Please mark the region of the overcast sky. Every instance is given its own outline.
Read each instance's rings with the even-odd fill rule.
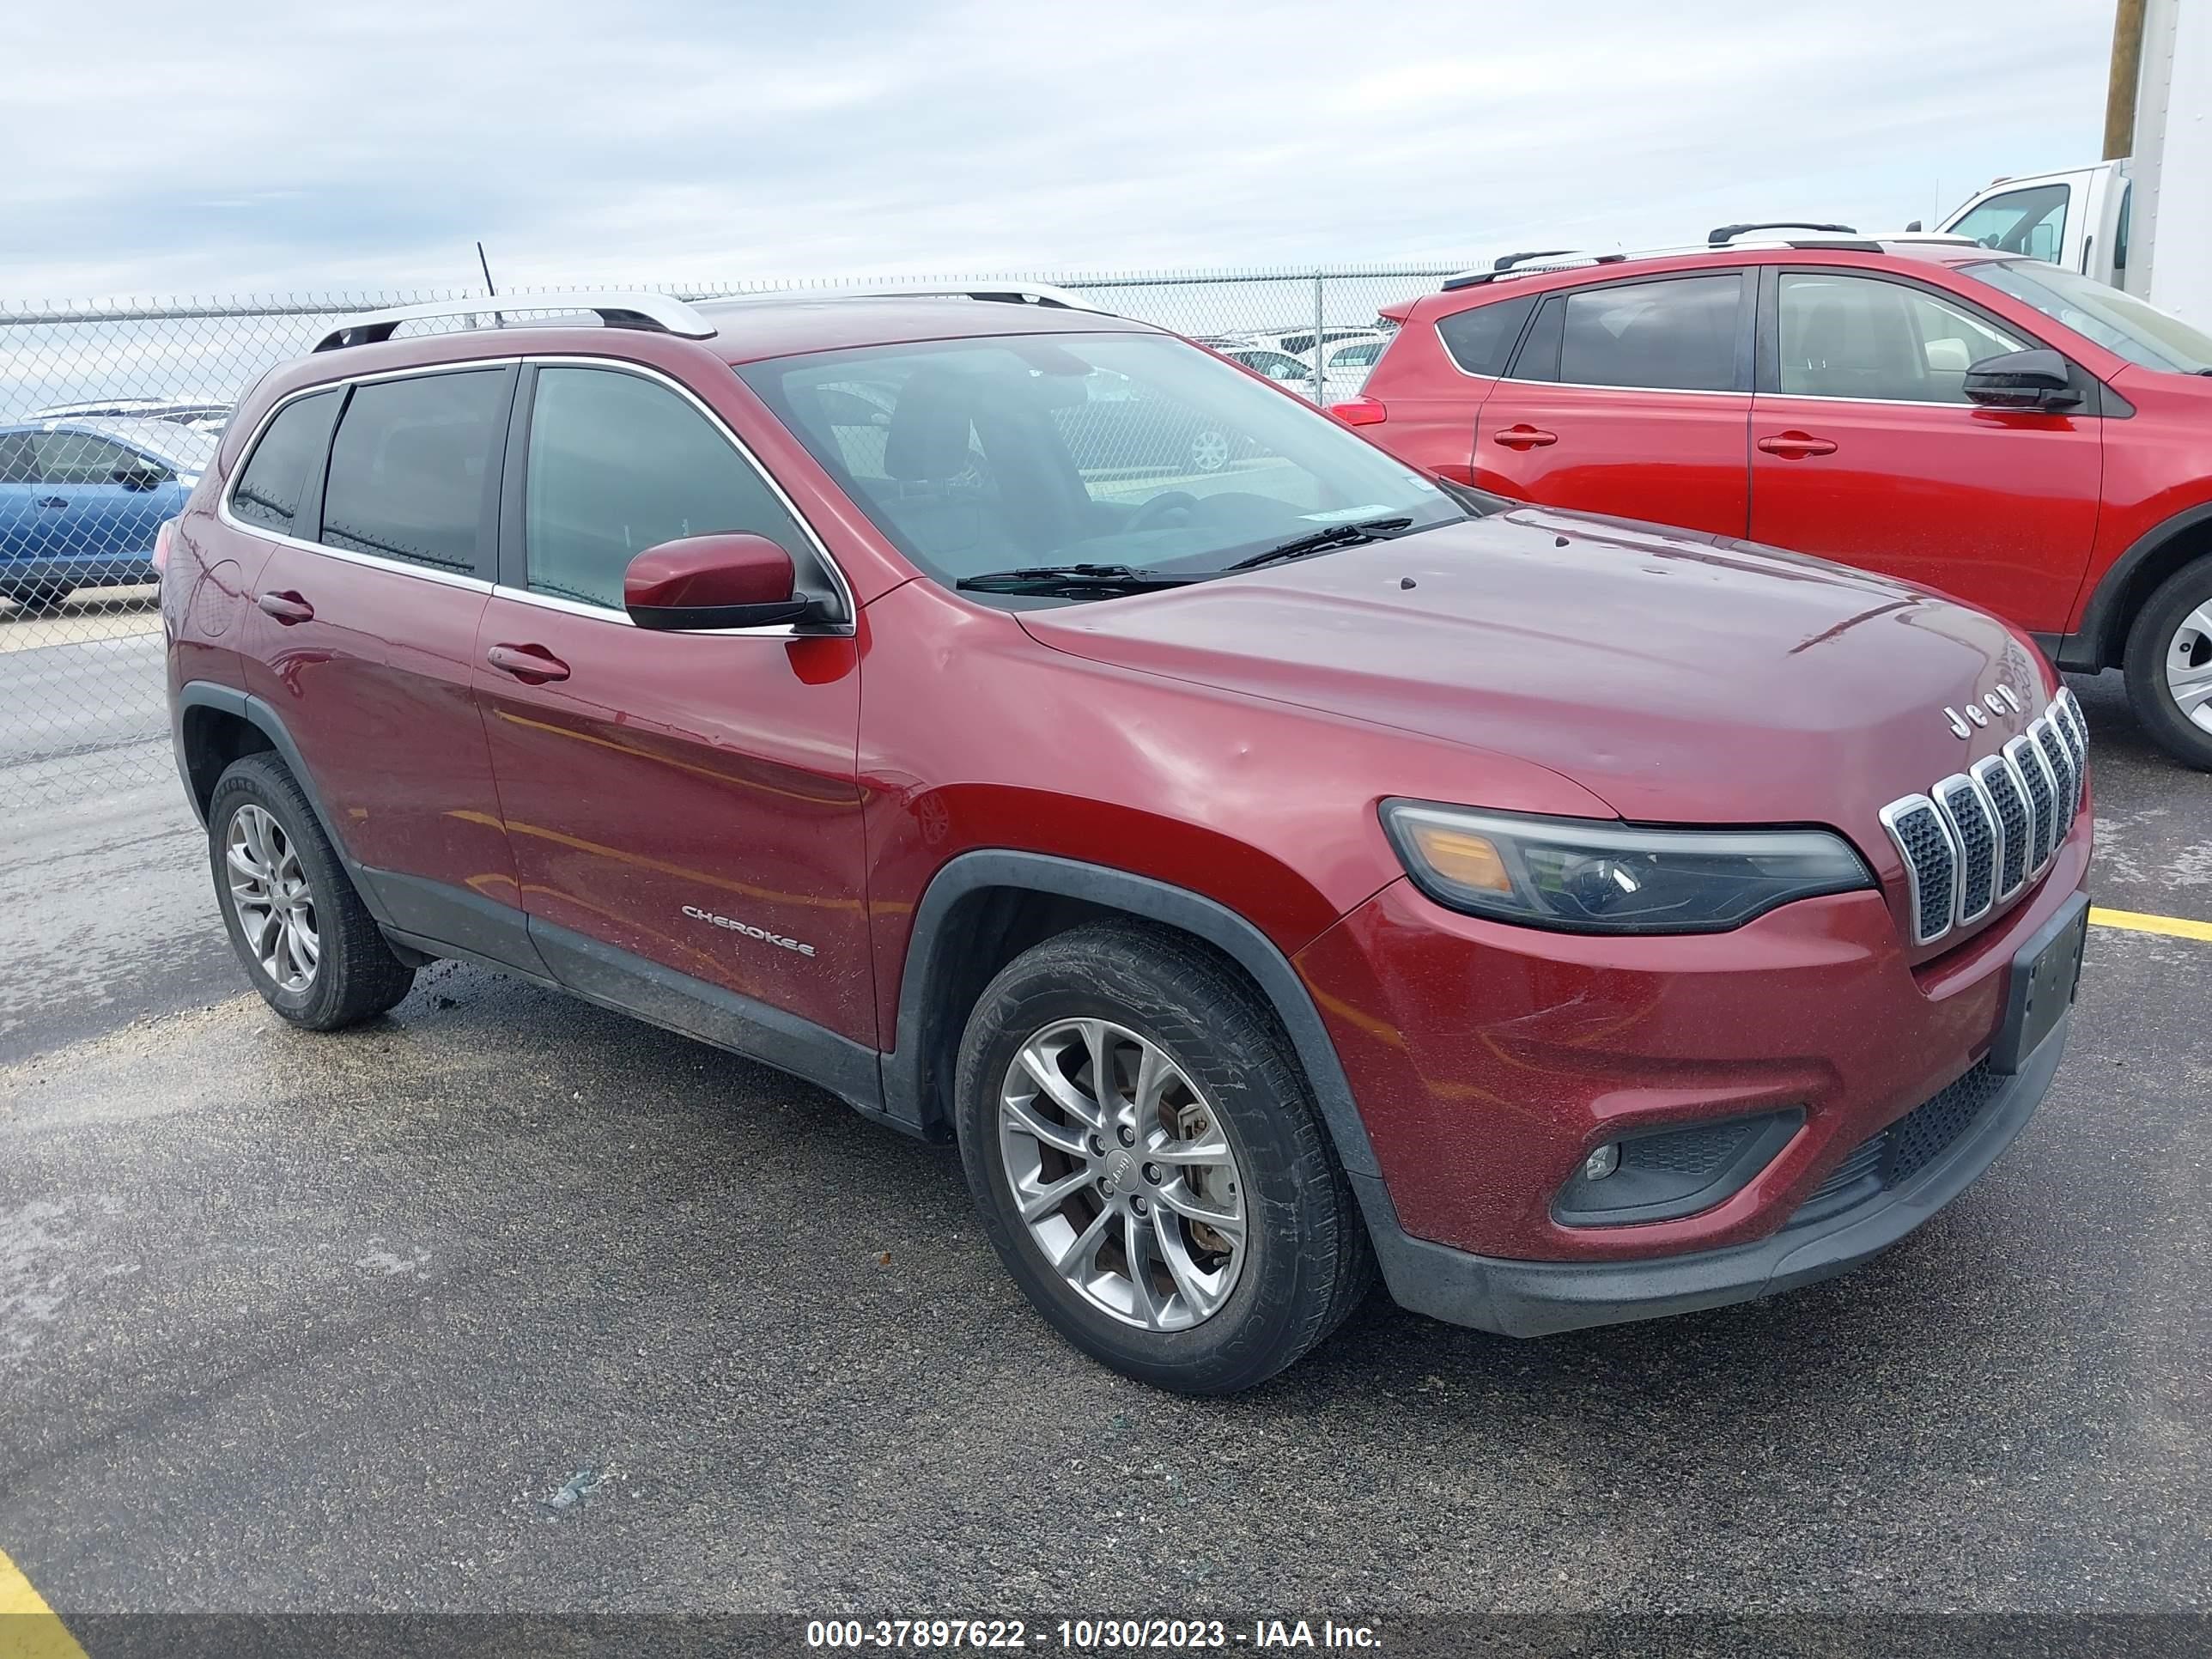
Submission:
[[[1878,228],[1932,215],[1989,179],[2094,159],[2100,133],[2112,0],[1869,0],[1748,6],[1737,0],[924,0],[633,4],[617,0],[392,0],[196,6],[108,0],[96,7],[23,7],[9,16],[0,77],[0,301],[468,284],[480,235],[501,285],[1450,259],[1529,243],[1644,246],[1694,238],[1721,220],[1807,216]]]

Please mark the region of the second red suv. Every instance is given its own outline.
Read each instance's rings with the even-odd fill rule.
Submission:
[[[2080,715],[2028,639],[1978,611],[1822,562],[1504,504],[1407,467],[1299,400],[1187,342],[1055,295],[765,299],[694,308],[652,296],[580,295],[593,319],[392,338],[416,313],[362,319],[252,391],[173,533],[161,592],[178,754],[245,975],[283,1018],[328,1030],[392,1008],[433,957],[488,964],[786,1068],[899,1130],[958,1141],[988,1237],[1043,1316],[1094,1356],[1161,1384],[1217,1392],[1259,1382],[1321,1340],[1380,1274],[1406,1306],[1527,1335],[1743,1300],[1839,1271],[1904,1235],[1981,1174],[2026,1124],[2059,1064],[2083,933],[2091,824]],[[1229,452],[1208,470],[1159,437],[1219,431]]]
[[[1705,249],[1650,256],[1530,256],[1446,283],[1443,291],[1388,310],[1402,325],[1358,398],[1336,411],[1386,448],[1435,473],[1523,500],[1662,523],[1819,555],[1957,596],[2027,628],[2065,670],[2124,667],[2132,704],[2150,734],[2191,764],[2212,769],[2212,336],[2111,287],[2039,260],[1996,254],[1957,238],[1877,241],[1825,234],[1753,246],[1734,236],[1728,227]]]

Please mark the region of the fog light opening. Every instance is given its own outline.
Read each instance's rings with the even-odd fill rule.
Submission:
[[[1620,1151],[1619,1143],[1607,1143],[1590,1153],[1583,1167],[1583,1176],[1587,1181],[1596,1182],[1613,1175],[1620,1166]]]

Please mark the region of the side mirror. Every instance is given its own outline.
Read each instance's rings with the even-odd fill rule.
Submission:
[[[111,476],[113,482],[126,489],[137,491],[149,491],[169,482],[172,475],[161,469],[149,465],[130,465],[115,469]]]
[[[2054,411],[2074,407],[2082,403],[2081,394],[2072,386],[2067,361],[2053,349],[2038,348],[1997,355],[1973,363],[1964,374],[1963,389],[1968,400],[1985,407],[2010,410]]]
[[[819,602],[796,592],[794,566],[790,554],[774,541],[754,533],[696,536],[659,544],[636,555],[625,570],[624,608],[637,626],[660,630],[751,628],[799,622],[819,614]]]

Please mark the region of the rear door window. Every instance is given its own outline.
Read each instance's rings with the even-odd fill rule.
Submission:
[[[246,524],[286,535],[303,534],[298,523],[301,499],[312,471],[327,450],[332,424],[341,400],[341,393],[329,391],[297,400],[281,410],[260,437],[234,487],[229,507],[234,516]]]
[[[1556,379],[1564,383],[1621,388],[1710,392],[1742,389],[1738,368],[1742,333],[1742,275],[1733,271],[1585,289],[1564,295]]]
[[[495,469],[513,371],[503,368],[412,376],[354,386],[331,446],[319,539],[328,546],[455,574],[489,575],[495,510]]]
[[[29,434],[25,433],[0,433],[0,484],[34,484],[38,477],[36,459]]]

